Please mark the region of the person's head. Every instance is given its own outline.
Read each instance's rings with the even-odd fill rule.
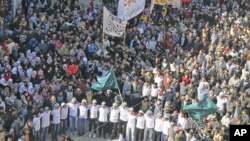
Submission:
[[[228,111],[226,114],[226,118],[227,116],[228,118],[231,117],[231,112]]]
[[[92,103],[95,107],[97,103],[97,101],[95,99],[92,101]]]
[[[147,116],[152,116],[153,114],[151,110],[149,110],[146,112]]]
[[[113,109],[117,109],[117,105],[118,107],[117,103],[113,103],[112,107]]]
[[[56,96],[52,95],[54,96],[51,96],[51,102],[56,102]]]
[[[127,106],[127,102],[123,102],[122,105],[123,108],[126,108]]]
[[[58,104],[57,102],[54,106],[55,110],[56,109],[60,108],[59,102]]]
[[[106,106],[106,102],[104,100],[101,104],[101,107],[105,108]]]
[[[132,106],[130,109],[129,107],[129,113],[132,114],[134,113],[134,110]]]
[[[236,107],[240,107],[241,105],[241,101],[237,100],[236,103]]]
[[[144,114],[144,113],[141,109],[139,112],[139,116],[143,116]]]
[[[153,87],[154,85],[154,88],[157,88],[158,87],[157,83],[154,83]]]
[[[75,104],[77,101],[75,97],[73,97],[71,101],[71,103]]]
[[[45,107],[45,112],[48,113],[49,111],[49,107]]]
[[[87,103],[86,99],[83,99],[81,102],[82,105],[85,106],[87,105]]]
[[[65,108],[66,106],[65,102],[62,102],[61,105],[61,107]]]

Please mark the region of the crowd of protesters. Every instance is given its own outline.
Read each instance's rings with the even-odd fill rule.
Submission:
[[[23,0],[16,10],[16,16],[7,25],[3,13],[0,14],[0,76],[0,136],[5,136],[0,140],[17,141],[41,141],[50,140],[55,141],[63,136],[80,137],[84,135],[94,138],[114,139],[121,135],[125,141],[212,141],[220,141],[229,140],[229,125],[249,125],[250,91],[250,20],[250,6],[247,0],[194,0],[190,3],[183,3],[181,8],[176,8],[171,5],[157,6],[150,13],[150,1],[147,0],[145,9],[143,13],[129,21],[125,35],[121,39],[102,34],[102,7],[99,7],[91,0],[89,5],[85,6],[76,0]],[[199,102],[205,98],[209,98],[218,106],[218,112],[202,119],[202,124],[196,122],[182,109],[183,105]],[[112,90],[95,91],[91,88],[91,84],[97,81],[96,76],[105,76],[108,72],[112,65],[114,67],[121,94],[116,89]],[[111,12],[116,13],[117,3],[106,5]],[[72,140],[66,137],[64,140]]]

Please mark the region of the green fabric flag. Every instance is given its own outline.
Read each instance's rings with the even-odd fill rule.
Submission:
[[[102,77],[98,76],[97,78],[97,82],[92,84],[92,86],[91,87],[96,90],[98,91],[108,89],[117,89],[118,87],[118,85],[116,77],[113,70],[113,66],[110,71],[107,75]]]
[[[206,116],[214,113],[217,112],[218,109],[214,102],[207,98],[205,98],[205,99],[198,103],[191,104],[189,105],[185,105],[183,106],[183,110],[187,111],[187,112],[192,118],[193,119],[197,121],[198,122],[202,122],[203,118]]]

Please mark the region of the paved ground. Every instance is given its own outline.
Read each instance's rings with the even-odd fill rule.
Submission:
[[[84,136],[79,136],[81,137],[77,136],[70,136],[73,141],[108,141],[108,139],[100,138],[96,137],[96,138],[91,137],[90,139],[89,134],[90,132],[87,132],[88,130],[89,131],[88,126],[89,125],[88,120],[85,122],[85,126],[86,132],[85,134]],[[50,141],[51,139],[51,134],[50,134],[47,139],[47,141]],[[68,129],[68,130],[66,134],[69,136],[70,135],[69,128]],[[63,140],[62,139],[62,137],[57,138],[59,139],[59,141]]]
[[[106,140],[101,138],[90,138],[86,136],[78,138],[73,138],[74,141],[107,141],[107,138]]]

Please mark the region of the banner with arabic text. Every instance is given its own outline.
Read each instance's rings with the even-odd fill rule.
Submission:
[[[108,11],[108,10],[105,6],[103,9],[103,31],[104,33],[112,36],[121,37],[125,32],[127,21],[124,21],[119,18],[118,18],[114,15]]]

